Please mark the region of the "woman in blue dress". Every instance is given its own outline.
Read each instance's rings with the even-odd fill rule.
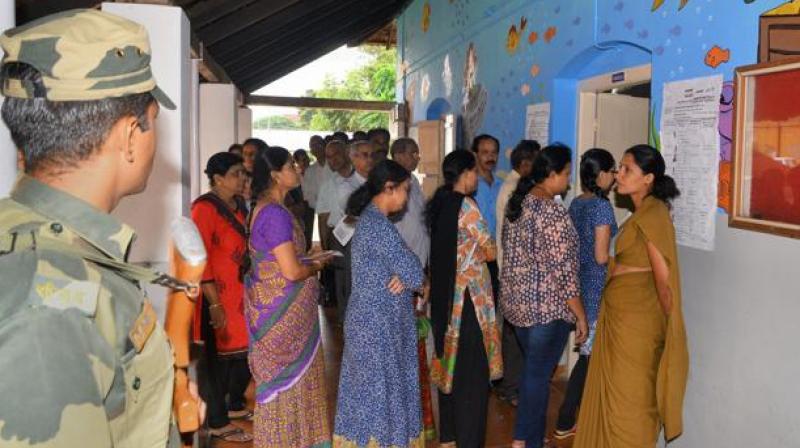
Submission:
[[[554,437],[558,439],[565,439],[573,436],[575,432],[577,409],[580,404],[596,329],[601,297],[605,282],[610,243],[618,231],[613,208],[607,196],[614,183],[614,172],[615,162],[613,157],[607,150],[596,148],[583,153],[580,163],[580,174],[582,194],[573,200],[568,211],[579,236],[579,272],[581,295],[589,328],[589,336],[580,348],[580,355],[570,377],[564,401],[561,407]]]
[[[424,447],[424,440],[420,398],[417,351],[417,333],[412,292],[423,289],[424,276],[420,261],[405,243],[388,217],[403,210],[408,196],[410,173],[395,161],[385,160],[374,167],[365,184],[352,194],[347,205],[347,214],[358,218],[352,244],[352,291],[344,324],[344,345],[335,422],[334,447]]]

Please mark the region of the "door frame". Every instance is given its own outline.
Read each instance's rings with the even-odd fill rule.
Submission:
[[[580,80],[577,84],[577,92],[578,104],[575,142],[576,140],[576,162],[573,168],[573,179],[572,186],[575,196],[579,191],[579,161],[583,153],[594,145],[594,139],[597,126],[596,117],[597,94],[606,91],[616,88],[623,88],[652,81],[652,64],[648,63],[619,70]],[[619,81],[613,81],[618,76],[624,77]]]

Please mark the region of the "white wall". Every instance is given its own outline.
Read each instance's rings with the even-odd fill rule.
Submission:
[[[7,128],[4,123],[0,123],[0,197],[4,197],[8,195],[16,177],[16,149],[11,139]],[[15,26],[15,4],[14,0],[0,0],[0,32]],[[0,49],[0,60],[4,54]],[[2,96],[0,96],[0,102],[2,102]]]
[[[252,118],[253,114],[251,109],[247,107],[239,107],[237,110],[237,142],[242,143],[246,140],[252,136]]]
[[[685,406],[685,433],[673,446],[690,448],[701,447],[800,447],[800,385],[800,359],[797,355],[800,311],[800,294],[798,287],[800,276],[800,241],[753,232],[731,229],[727,225],[727,216],[717,215],[715,252],[679,248],[683,288],[683,309],[686,321],[691,360],[689,381]]]
[[[231,84],[222,84],[204,83],[200,85],[199,97],[200,111],[199,122],[200,156],[200,165],[201,173],[205,168],[208,160],[213,154],[227,150],[229,146],[237,141],[237,121],[238,115],[236,101],[236,87]],[[203,178],[201,191],[208,191],[208,184],[207,179]]]

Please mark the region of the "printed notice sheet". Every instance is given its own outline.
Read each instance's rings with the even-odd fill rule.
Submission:
[[[723,79],[720,75],[664,84],[661,123],[661,150],[666,163],[666,173],[674,178],[681,193],[673,202],[673,214],[677,243],[685,246],[709,251],[714,249],[719,157],[719,137],[718,133],[719,105]]]
[[[525,128],[525,138],[531,140],[536,140],[542,147],[546,146],[549,142],[550,103],[540,103],[527,106]]]

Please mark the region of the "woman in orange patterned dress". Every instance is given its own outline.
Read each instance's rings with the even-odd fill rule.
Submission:
[[[431,232],[431,314],[436,354],[431,366],[432,381],[439,389],[440,443],[444,446],[458,446],[463,447],[482,446],[485,437],[489,387],[489,381],[502,378],[502,360],[499,333],[495,319],[495,309],[489,271],[486,262],[496,258],[496,246],[476,202],[469,196],[476,191],[478,181],[475,156],[469,151],[455,151],[444,158],[442,169],[445,185],[439,188],[427,207],[427,219]]]

